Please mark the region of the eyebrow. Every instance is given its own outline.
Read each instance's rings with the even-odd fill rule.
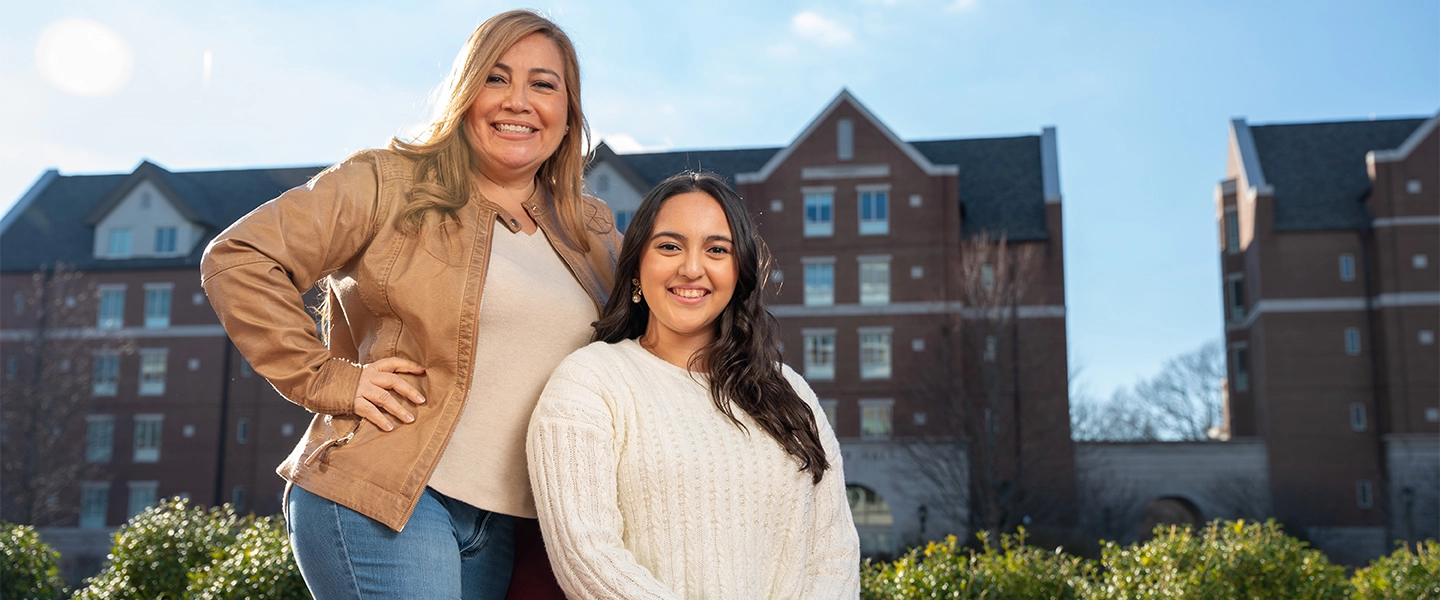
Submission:
[[[651,237],[651,241],[663,237],[671,237],[679,240],[683,242],[688,242],[688,237],[680,233],[667,231],[655,232]],[[722,241],[733,245],[734,243],[730,237],[721,235],[712,235],[705,238],[706,242]]]
[[[558,79],[563,80],[559,73],[547,68],[537,67],[530,70],[530,74],[541,73],[548,74]],[[513,70],[510,66],[503,63],[497,62],[495,66],[506,71],[508,73],[513,73]]]

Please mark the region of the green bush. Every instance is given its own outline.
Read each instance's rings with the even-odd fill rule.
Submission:
[[[178,599],[183,597],[190,582],[189,571],[209,565],[234,539],[240,522],[232,508],[228,505],[207,510],[189,505],[189,501],[176,498],[161,503],[134,517],[116,532],[107,568],[86,582],[87,586],[75,595],[76,600],[130,600]]]
[[[1102,551],[1101,578],[1090,583],[1085,597],[1092,599],[1185,599],[1208,600],[1245,599],[1345,599],[1349,590],[1343,568],[1331,565],[1325,555],[1294,538],[1286,536],[1274,521],[1259,524],[1240,521],[1214,521],[1197,533],[1187,527],[1157,526],[1153,540],[1123,548],[1108,542]]]
[[[40,600],[64,598],[68,591],[57,567],[59,555],[53,548],[41,541],[37,532],[30,526],[7,523],[0,523],[0,598],[20,598]]]
[[[1025,545],[1025,532],[1022,528],[1017,535],[1002,534],[998,550],[992,545],[985,534],[979,535],[984,551],[958,548],[955,536],[948,536],[943,543],[930,542],[924,549],[914,549],[891,563],[875,564],[867,562],[862,569],[862,597],[868,600],[921,598],[1047,600],[1080,599],[1078,585],[1090,577],[1093,568],[1082,559]]]
[[[277,516],[250,521],[218,560],[192,573],[187,597],[196,600],[244,600],[248,599],[285,600],[309,600],[311,596],[294,561],[283,520]]]
[[[1355,589],[1355,597],[1359,600],[1440,600],[1440,544],[1433,539],[1417,544],[1413,553],[1407,544],[1388,556],[1377,558],[1367,567],[1357,571],[1351,581]]]

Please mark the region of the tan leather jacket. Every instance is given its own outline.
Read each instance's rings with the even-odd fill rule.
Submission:
[[[214,238],[201,262],[202,283],[225,329],[244,357],[287,399],[316,413],[302,441],[277,470],[281,476],[315,494],[352,508],[399,531],[409,518],[458,420],[472,382],[478,318],[497,208],[485,200],[471,200],[449,220],[430,214],[418,234],[404,235],[393,226],[413,181],[412,162],[388,150],[363,151],[254,210]],[[579,251],[567,236],[546,199],[525,206],[600,310],[611,290],[620,237],[604,202],[587,197],[589,253]],[[424,376],[403,375],[419,388],[428,402],[415,408],[415,422],[386,433],[351,412],[362,365],[393,355],[412,360],[427,368]],[[332,314],[329,349],[321,343],[301,295],[328,276]]]

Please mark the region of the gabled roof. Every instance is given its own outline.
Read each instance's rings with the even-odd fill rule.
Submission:
[[[685,170],[702,170],[712,172],[722,176],[734,187],[736,174],[751,172],[761,167],[778,152],[780,148],[756,148],[752,149],[706,150],[688,150],[627,154],[610,154],[613,158],[618,158],[646,183],[636,188],[642,194],[669,176]]]
[[[1276,230],[1316,230],[1355,229],[1367,227],[1371,218],[1363,203],[1371,191],[1371,184],[1366,165],[1366,154],[1372,151],[1393,149],[1403,144],[1426,120],[1421,118],[1247,126],[1253,142],[1258,169],[1272,192]]]
[[[209,171],[171,172],[145,161],[134,172],[127,174],[55,176],[36,186],[38,193],[27,202],[16,204],[4,219],[6,226],[0,233],[0,272],[34,271],[42,265],[60,261],[72,264],[79,270],[153,269],[197,267],[206,243],[223,228],[261,204],[296,186],[303,184],[322,170],[322,166]],[[98,214],[103,217],[102,205],[115,202],[145,177],[150,177],[179,204],[205,228],[202,240],[189,255],[181,257],[102,260],[93,257],[94,226],[86,222]]]
[[[198,191],[171,176],[164,168],[145,160],[135,170],[111,190],[107,195],[86,217],[85,224],[93,227],[97,225],[137,187],[143,182],[148,181],[155,185],[185,219],[195,223],[203,223],[202,219],[191,207],[184,194],[175,185],[186,190],[191,200],[200,200]]]
[[[618,159],[618,154],[613,151],[608,144],[602,141],[594,150],[586,164],[585,173],[588,176],[595,166],[601,163],[607,163],[638,193],[643,194],[655,184],[647,181],[632,169],[626,161]]]
[[[809,138],[826,119],[842,105],[850,105],[864,118],[924,171],[928,175],[942,175],[955,174],[954,165],[936,165],[910,145],[902,140],[851,94],[848,89],[842,89],[839,93],[807,126],[790,144],[782,148],[756,171],[737,174],[737,183],[764,182],[791,154],[802,142]]]

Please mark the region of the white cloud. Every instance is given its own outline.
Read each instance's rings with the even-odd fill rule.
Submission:
[[[811,11],[804,11],[795,15],[792,19],[792,30],[796,35],[823,45],[832,46],[845,46],[854,42],[854,36],[850,30],[835,20],[828,19]]]

